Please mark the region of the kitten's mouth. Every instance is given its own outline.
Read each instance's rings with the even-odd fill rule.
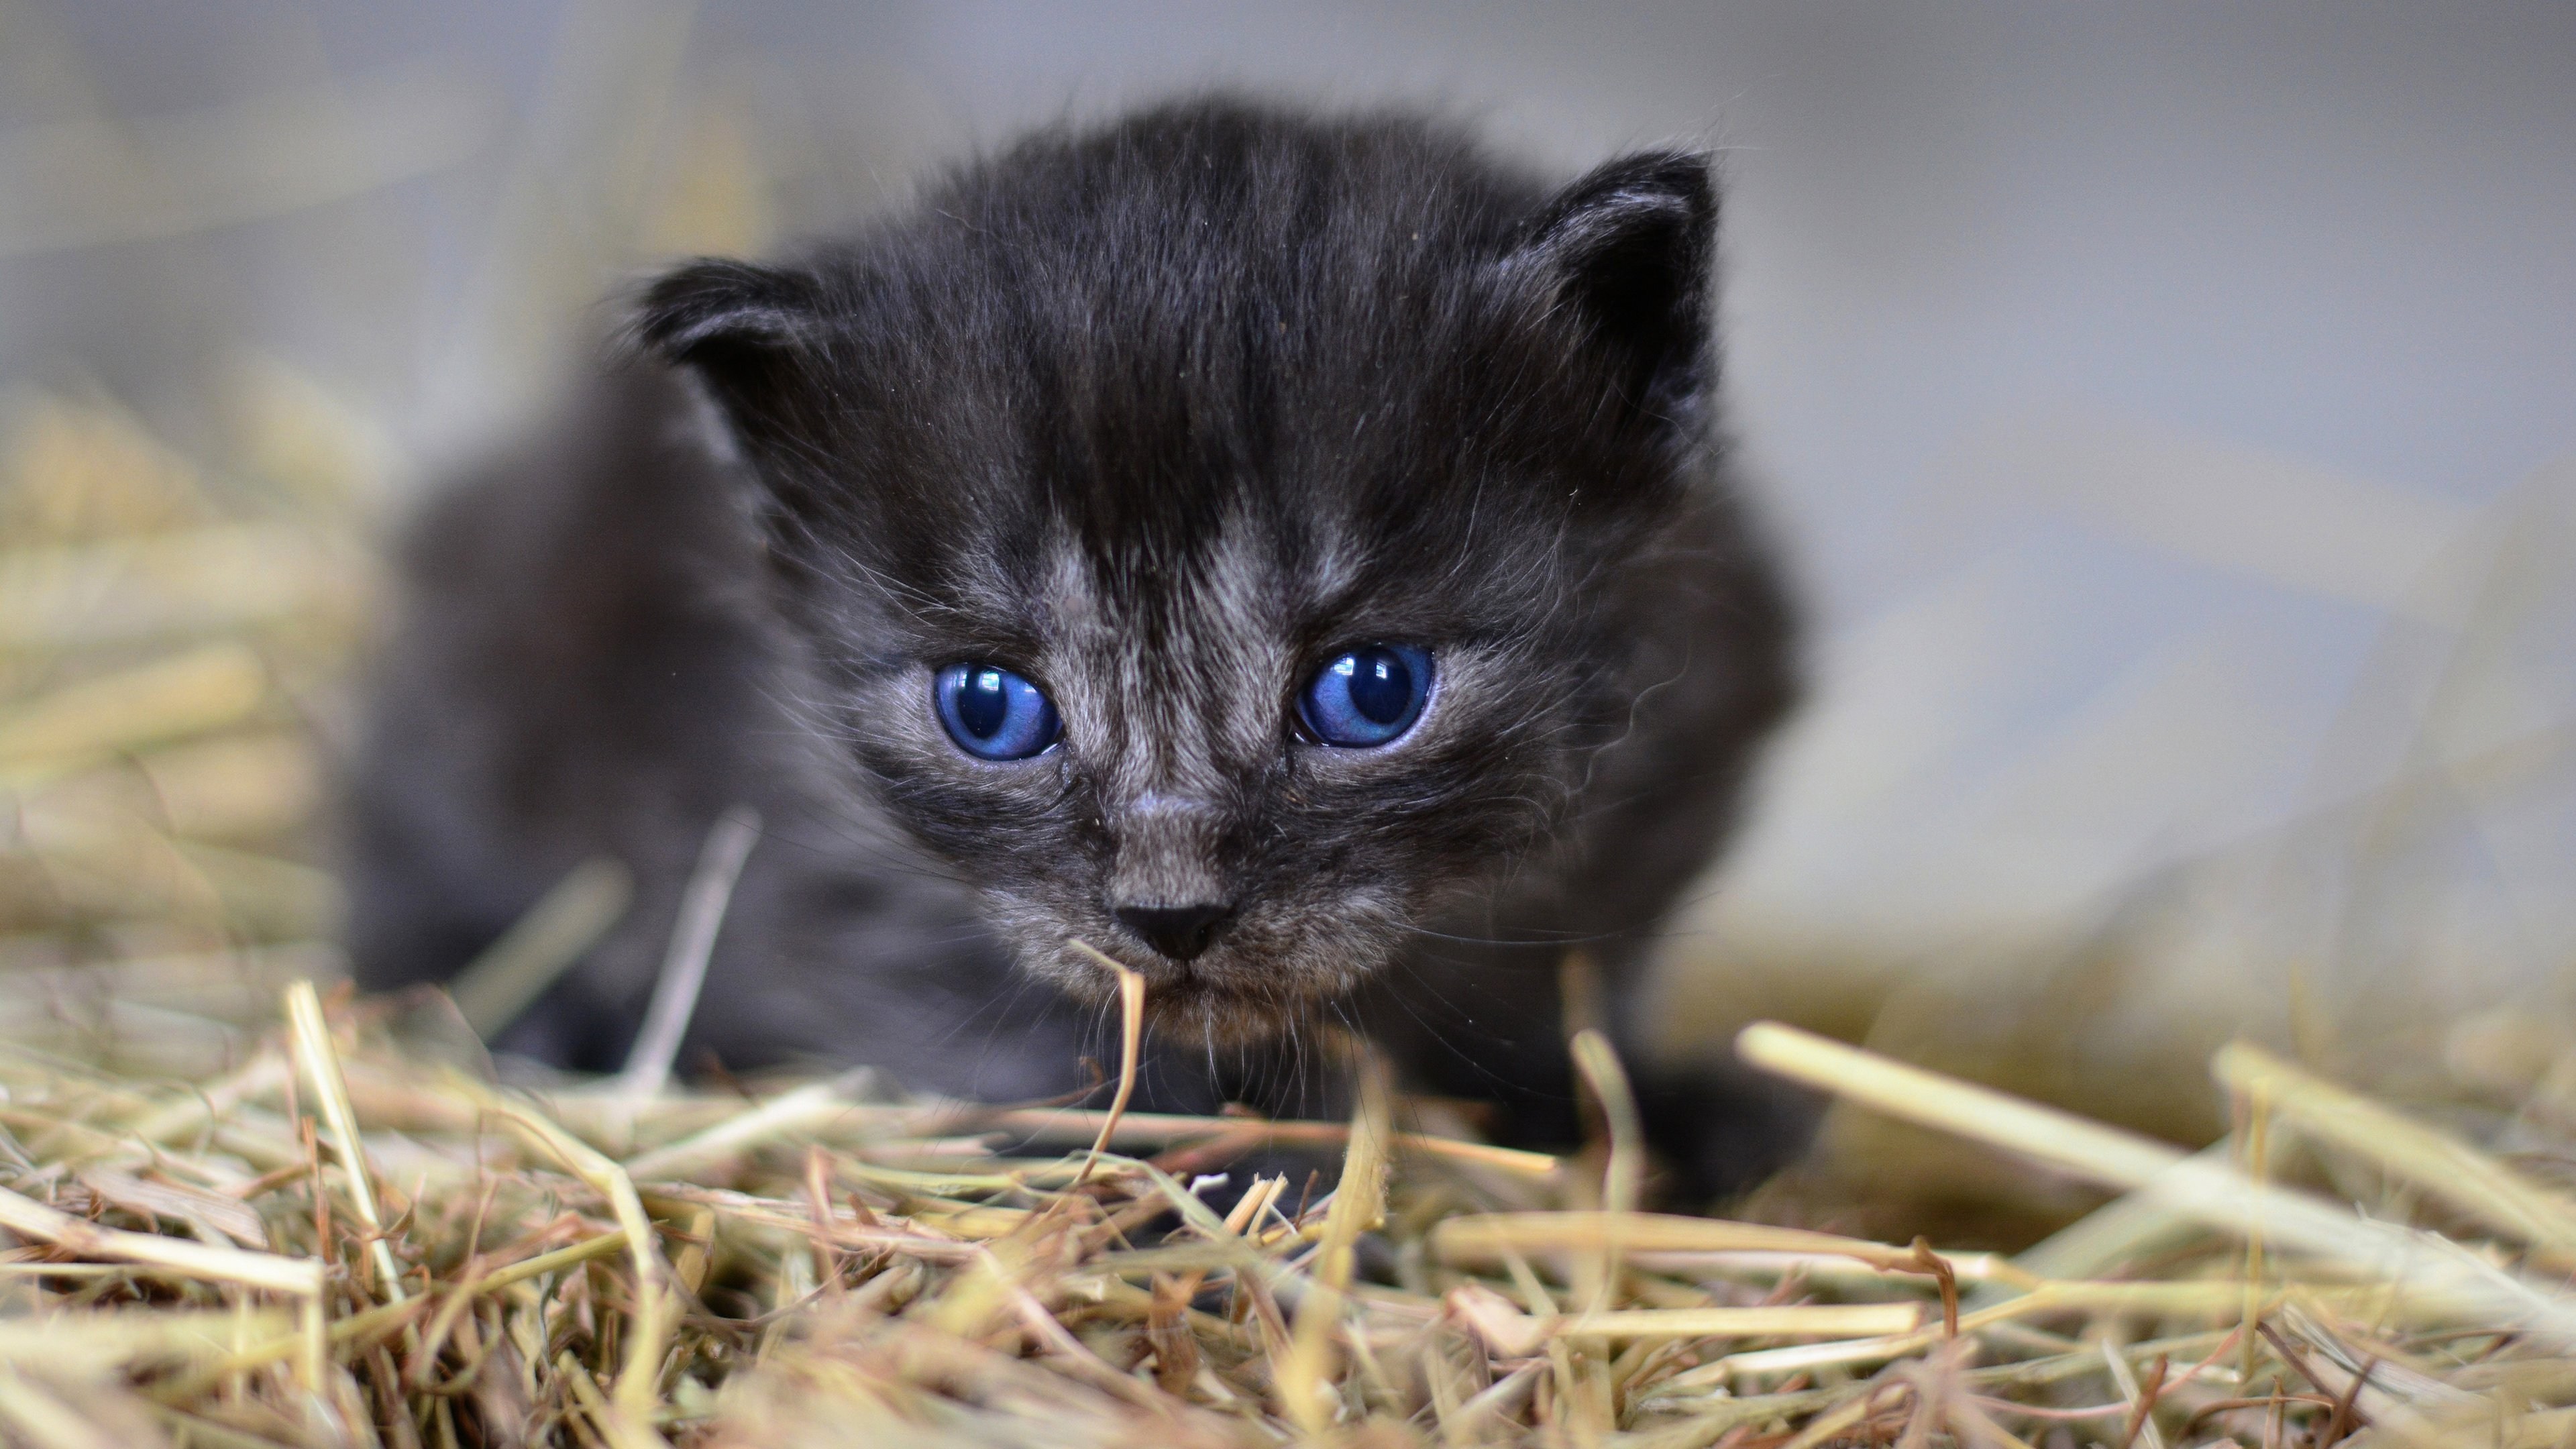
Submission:
[[[1113,1000],[1119,991],[1114,967],[1134,972],[1144,980],[1145,1018],[1159,1028],[1185,1027],[1195,1033],[1209,1033],[1221,1041],[1263,1038],[1311,1015],[1330,992],[1297,988],[1294,973],[1252,971],[1243,963],[1212,963],[1205,957],[1182,962],[1143,953],[1141,962],[1077,939],[1071,943],[1088,968],[1078,994]]]

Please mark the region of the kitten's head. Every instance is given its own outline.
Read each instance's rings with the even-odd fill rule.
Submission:
[[[950,178],[910,214],[787,266],[693,263],[650,289],[637,332],[661,356],[698,375],[753,474],[789,617],[815,648],[822,709],[854,767],[910,830],[984,890],[991,914],[1035,973],[1086,994],[1106,985],[1079,939],[1146,973],[1156,1005],[1223,1031],[1254,1029],[1352,986],[1387,961],[1426,914],[1525,865],[1560,832],[1594,752],[1617,736],[1639,686],[1628,656],[1656,621],[1627,586],[1712,469],[1708,287],[1716,203],[1704,159],[1670,152],[1630,156],[1553,193],[1493,164],[1451,131],[1410,119],[1322,121],[1204,102],[1147,114],[1100,133],[1044,136]]]

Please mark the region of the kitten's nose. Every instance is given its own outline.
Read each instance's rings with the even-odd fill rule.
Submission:
[[[1186,963],[1205,951],[1234,912],[1231,904],[1214,902],[1172,906],[1120,906],[1113,913],[1119,921],[1165,957]]]

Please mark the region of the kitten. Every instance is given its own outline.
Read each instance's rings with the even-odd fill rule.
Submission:
[[[613,1067],[635,1031],[693,861],[716,815],[747,802],[767,823],[727,913],[689,1042],[734,1067],[805,1055],[876,1064],[910,1087],[1001,1100],[1078,1088],[1111,984],[1082,941],[1148,977],[1154,1051],[1139,1106],[1204,1111],[1231,1097],[1290,1113],[1334,1105],[1308,1051],[1320,1023],[1358,1023],[1421,1089],[1494,1101],[1502,1140],[1559,1144],[1575,1136],[1557,966],[1570,945],[1590,953],[1657,1142],[1685,1194],[1747,1181],[1787,1139],[1785,1114],[1715,1079],[1650,1073],[1637,978],[1660,923],[1721,842],[1754,754],[1793,698],[1791,608],[1729,477],[1710,328],[1716,194],[1703,156],[1629,155],[1551,190],[1440,122],[1397,113],[1339,118],[1216,98],[1156,108],[1093,131],[1051,130],[949,176],[906,213],[775,264],[696,261],[642,293],[634,352],[543,438],[437,501],[411,540],[409,614],[382,667],[354,800],[353,945],[361,980],[377,988],[452,974],[582,859],[620,856],[640,882],[636,909],[500,1044],[580,1068]]]

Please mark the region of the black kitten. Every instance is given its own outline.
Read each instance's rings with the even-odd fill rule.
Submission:
[[[1156,1107],[1313,1109],[1326,1097],[1291,1044],[1317,1020],[1359,1022],[1425,1089],[1498,1101],[1506,1140],[1562,1141],[1573,1133],[1556,966],[1579,943],[1605,972],[1613,1028],[1642,1067],[1634,980],[1660,921],[1721,840],[1755,748],[1791,702],[1790,610],[1727,480],[1709,325],[1716,197],[1704,157],[1641,153],[1550,191],[1439,123],[1393,114],[1341,120],[1212,100],[1157,109],[1093,132],[1043,134],[944,180],[911,212],[773,266],[705,260],[654,284],[633,322],[642,351],[532,451],[444,498],[411,550],[412,611],[384,671],[356,804],[355,947],[362,979],[379,986],[450,975],[576,862],[613,853],[637,872],[640,906],[504,1043],[576,1066],[612,1066],[636,1028],[689,868],[715,815],[748,802],[769,822],[728,914],[690,1041],[739,1066],[805,1053],[879,1064],[910,1086],[998,1099],[1078,1086],[1108,983],[1085,941],[1149,978]],[[1689,1192],[1744,1179],[1782,1134],[1761,1109],[1648,1075],[1650,1123]]]

